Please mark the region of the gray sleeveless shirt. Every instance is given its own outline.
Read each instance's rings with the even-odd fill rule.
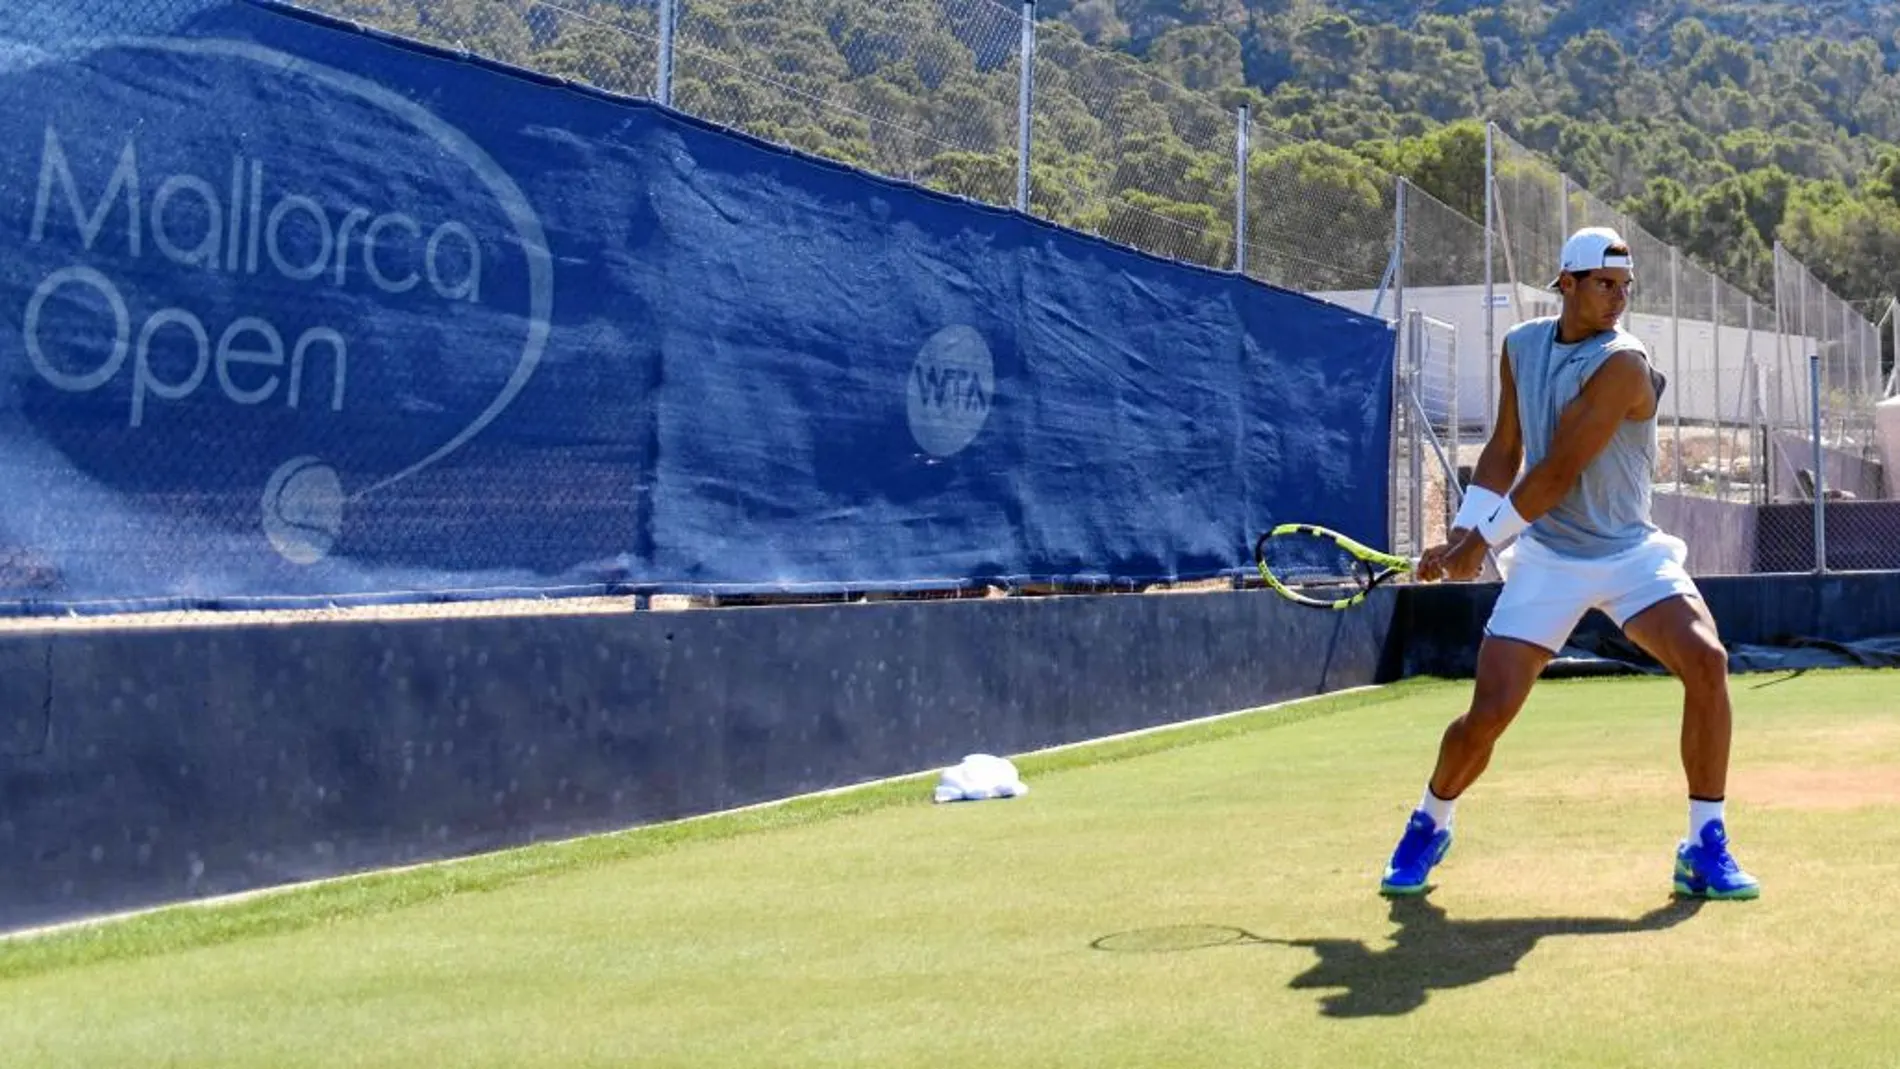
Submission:
[[[1650,519],[1653,469],[1657,453],[1657,428],[1655,416],[1645,420],[1623,420],[1606,447],[1585,468],[1579,480],[1556,507],[1532,523],[1528,533],[1547,549],[1572,557],[1599,558],[1636,547],[1658,529]],[[1620,329],[1603,332],[1572,345],[1556,343],[1557,317],[1548,317],[1520,323],[1506,334],[1505,347],[1515,384],[1527,471],[1549,453],[1561,413],[1603,363],[1618,352],[1633,351],[1650,361],[1642,341]],[[1659,401],[1667,382],[1653,365],[1649,370]]]

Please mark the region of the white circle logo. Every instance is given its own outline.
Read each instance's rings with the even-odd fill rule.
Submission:
[[[913,436],[921,448],[937,458],[952,456],[967,447],[985,427],[994,395],[994,370],[991,352],[979,332],[970,326],[958,325],[943,329],[926,342],[915,361],[908,382],[908,419]]]
[[[341,530],[345,496],[337,472],[314,456],[302,456],[282,464],[269,478],[263,496],[263,529],[275,550],[292,564],[312,565],[327,556]]]

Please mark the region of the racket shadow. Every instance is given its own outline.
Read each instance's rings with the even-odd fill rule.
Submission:
[[[1391,899],[1390,916],[1399,926],[1388,947],[1375,948],[1364,941],[1344,939],[1278,939],[1227,926],[1189,925],[1143,929],[1103,936],[1090,944],[1094,949],[1127,953],[1172,953],[1228,947],[1271,945],[1312,951],[1318,960],[1288,983],[1289,989],[1326,991],[1317,1001],[1322,1016],[1345,1018],[1399,1016],[1423,1007],[1432,991],[1470,986],[1512,973],[1539,942],[1548,937],[1628,934],[1661,931],[1677,926],[1698,913],[1703,903],[1697,899],[1674,899],[1637,917],[1550,917],[1454,920],[1443,909],[1421,897]]]

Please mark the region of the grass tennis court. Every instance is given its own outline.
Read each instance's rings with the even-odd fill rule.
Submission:
[[[17,1066],[912,1066],[1889,1065],[1900,1046],[1900,907],[1893,890],[1900,847],[1900,677],[1889,671],[1740,676],[1730,818],[1739,856],[1765,883],[1757,903],[1671,904],[1671,848],[1686,819],[1676,759],[1677,686],[1659,678],[1544,683],[1459,812],[1459,838],[1428,901],[1394,906],[1375,895],[1378,871],[1418,795],[1443,721],[1461,707],[1469,684],[1419,681],[1023,760],[1031,794],[1018,800],[931,806],[928,777],[792,805],[265,898],[227,908],[174,910],[91,933],[0,945],[0,1051]]]

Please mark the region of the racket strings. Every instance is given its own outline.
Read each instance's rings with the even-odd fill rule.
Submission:
[[[1262,548],[1262,556],[1267,569],[1282,583],[1290,587],[1317,586],[1369,589],[1373,584],[1381,569],[1349,552],[1332,539],[1298,532],[1275,535],[1266,539]]]

